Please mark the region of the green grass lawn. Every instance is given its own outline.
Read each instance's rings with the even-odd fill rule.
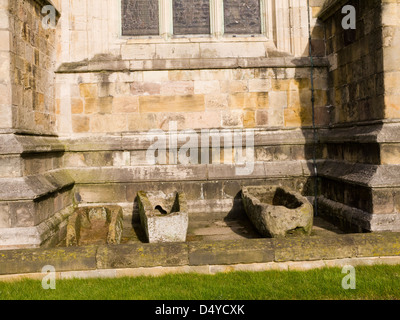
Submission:
[[[298,271],[237,272],[212,275],[186,274],[170,275],[159,277],[149,277],[106,279],[86,279],[56,280],[56,290],[44,290],[41,285],[41,281],[27,280],[12,283],[8,282],[0,282],[0,300],[27,300],[56,300],[60,299],[71,300],[79,299],[90,300],[104,299],[119,300],[142,300],[233,300],[310,299],[383,299],[387,300],[400,299],[400,266],[378,266],[364,267],[356,267],[356,290],[343,290],[342,285],[342,280],[346,275],[341,272],[342,268],[330,268],[313,270],[304,272]]]

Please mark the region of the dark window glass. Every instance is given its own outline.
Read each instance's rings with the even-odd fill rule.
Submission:
[[[122,35],[129,36],[154,35],[159,35],[159,13],[158,0],[122,0]]]
[[[173,0],[173,27],[175,35],[206,34],[210,34],[210,0]]]
[[[261,17],[260,0],[224,0],[224,26],[226,34],[261,34]]]

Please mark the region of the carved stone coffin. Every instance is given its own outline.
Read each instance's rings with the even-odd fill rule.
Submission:
[[[188,216],[186,200],[184,194],[178,192],[167,195],[160,191],[156,192],[146,192],[140,191],[137,195],[137,200],[142,227],[144,228],[149,243],[170,242],[182,242],[186,241],[186,238],[188,226]]]
[[[313,207],[307,198],[298,193],[283,187],[277,186],[250,186],[242,188],[242,200],[247,215],[260,234],[266,237],[283,237],[295,234],[301,234],[310,235],[313,224]]]
[[[66,246],[76,246],[98,244],[119,244],[121,240],[123,228],[123,217],[122,208],[119,206],[113,206],[86,207],[78,208],[71,216],[68,221],[67,229]]]

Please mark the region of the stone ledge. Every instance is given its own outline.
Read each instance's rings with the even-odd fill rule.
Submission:
[[[348,258],[356,256],[357,252],[354,242],[354,236],[346,235],[342,235],[339,237],[313,238],[309,238],[275,239],[275,261],[279,262],[290,261],[303,261],[324,260]]]
[[[319,146],[326,144],[342,144],[349,143],[360,144],[360,147],[370,144],[389,144],[395,147],[400,143],[400,124],[394,123],[392,124],[377,124],[369,126],[359,126],[346,128],[324,129],[319,129],[317,134]],[[59,141],[65,146],[65,152],[82,152],[105,151],[144,151],[150,148],[154,141],[154,137],[145,133],[126,133],[121,135],[89,136],[78,136],[75,138],[64,138]],[[278,146],[295,145],[299,146],[312,145],[313,141],[313,133],[311,129],[302,129],[272,130],[254,130],[255,134],[254,147]],[[198,141],[197,145],[201,147],[200,132],[196,132],[196,137],[191,137],[191,141]],[[245,138],[247,132],[243,129],[243,149],[246,145]],[[178,142],[177,148],[180,148],[185,142]],[[221,147],[225,144],[222,138],[220,142]],[[166,137],[168,141],[168,132],[165,132]],[[212,147],[212,141],[210,140],[209,146]],[[353,134],[348,134],[350,130]]]
[[[112,167],[76,168],[68,169],[70,175],[76,184],[93,184],[116,183],[129,183],[135,181],[152,182],[163,181],[161,182],[182,181],[203,181],[226,180],[236,180],[252,178],[281,178],[305,176],[309,176],[311,172],[311,162],[303,161],[276,161],[274,162],[254,162],[254,172],[247,174],[241,174],[236,171],[237,166],[230,164],[219,164],[177,165],[158,165],[116,168]]]
[[[297,58],[293,57],[264,57],[260,58],[229,58],[209,59],[205,58],[187,59],[170,59],[148,60],[122,60],[119,58],[100,60],[86,60],[61,64],[55,72],[61,74],[76,73],[109,72],[144,71],[175,70],[217,69],[259,68],[298,68],[311,67],[311,63],[309,57],[301,57]],[[313,61],[314,67],[329,67],[328,59],[324,57],[315,57]]]
[[[335,13],[343,6],[348,2],[350,1],[348,0],[326,0],[318,16],[318,18],[322,20],[323,21],[327,20],[330,17]]]
[[[68,152],[91,151],[122,151],[147,150],[152,144],[151,136],[146,132],[139,132],[137,133],[128,133],[100,135],[90,135],[60,138],[17,136],[11,140],[5,135],[0,135],[0,153],[5,153],[5,150],[14,150],[13,153],[44,152],[64,151]],[[318,135],[319,143],[343,143],[347,142],[358,143],[400,143],[400,123],[381,123],[377,124],[331,128],[330,129],[322,128],[318,129]],[[254,146],[264,146],[297,144],[301,145],[313,142],[313,134],[312,129],[308,128],[297,129],[254,129],[255,135]],[[196,133],[199,137],[201,132],[197,129]],[[186,142],[179,142],[178,147],[184,144]],[[246,130],[242,130],[244,137]],[[18,148],[13,147],[15,142]],[[164,134],[168,135],[167,130]]]
[[[32,0],[37,3],[42,7],[48,5],[49,5],[53,6],[56,10],[57,19],[58,18],[59,18],[61,14],[60,13],[59,9],[60,9],[58,5],[57,6],[55,5],[53,0]]]
[[[34,176],[29,176],[18,178],[0,178],[0,201],[36,200],[40,198],[59,191],[66,188],[71,188],[75,182],[71,177],[67,171],[68,170],[61,169]]]
[[[1,274],[26,273],[34,273],[41,272],[42,268],[47,265],[52,265],[59,271],[86,270],[93,270],[97,268],[96,257],[97,247],[80,247],[76,248],[72,247],[69,248],[39,249],[16,250],[2,251],[0,253],[0,269]]]
[[[55,272],[56,279],[70,279],[109,278],[132,277],[149,276],[156,277],[171,274],[199,274],[214,275],[218,273],[222,273],[238,271],[258,272],[275,270],[278,271],[305,271],[314,269],[329,268],[342,268],[349,265],[356,267],[361,266],[384,265],[396,265],[400,264],[400,256],[389,256],[385,257],[348,258],[342,259],[287,262],[272,262],[244,264],[216,265],[188,266],[166,267],[148,267],[92,270],[78,271],[67,271]],[[41,281],[48,273],[27,273],[25,274],[20,274],[0,275],[0,281],[12,282],[27,279],[37,280]]]
[[[400,123],[377,123],[379,124],[361,125],[357,126],[355,125],[347,127],[339,127],[327,129],[319,129],[318,132],[319,141],[322,143],[344,143],[348,142],[355,143],[400,143]]]
[[[277,263],[287,263],[291,264],[316,261],[323,265],[331,261],[343,259],[350,261],[355,258],[392,257],[400,257],[400,233],[372,233],[368,234],[352,234],[323,237],[314,236],[310,237],[278,239],[247,239],[232,241],[198,242],[166,244],[140,244],[125,245],[80,247],[45,249],[35,249],[0,251],[0,275],[40,273],[44,265],[53,265],[57,272],[72,272],[93,270],[99,276],[107,270],[125,270],[125,274],[129,274],[129,270],[136,270],[142,268],[166,267],[171,269],[178,267],[200,271],[211,267],[215,270],[228,268],[232,265],[243,265]]]
[[[188,255],[188,248],[186,243],[161,243],[156,245],[150,244],[116,245],[118,246],[102,246],[98,247],[96,257],[98,269],[121,268],[154,267],[157,266],[180,266],[189,264]]]
[[[63,144],[55,137],[35,136],[24,135],[8,134],[0,134],[0,155],[21,154],[36,153],[59,152],[64,152],[65,148]]]
[[[396,232],[400,232],[400,214],[396,213],[382,214],[372,214],[362,210],[334,201],[328,199],[323,196],[318,196],[318,207],[323,214],[322,216],[328,220],[334,220],[336,225],[340,225],[342,228],[350,230],[367,230],[375,232],[382,232],[390,230]]]
[[[40,246],[49,247],[60,242],[64,236],[62,232],[63,228],[66,227],[68,217],[74,212],[74,206],[71,205],[56,213],[50,218],[37,225],[38,226],[28,227],[0,228],[0,240],[1,248],[6,249],[4,250],[23,248],[39,248]]]
[[[121,134],[115,134],[80,136],[73,138],[66,137],[58,139],[64,147],[66,152],[115,151],[123,151],[146,150],[153,144],[152,140],[154,135],[149,135],[146,133],[125,133]],[[313,139],[313,134],[312,129],[297,129],[275,130],[271,130],[255,129],[254,146],[288,145],[303,145],[307,143],[312,143]],[[179,141],[177,145],[178,148],[185,144],[186,142]],[[244,128],[242,131],[244,142],[246,135],[246,131]],[[201,132],[197,129],[196,133],[200,141],[200,136]],[[223,140],[221,137],[221,149],[223,146]],[[210,148],[212,142],[210,137]],[[169,132],[165,132],[167,137]],[[233,129],[229,129],[233,133]],[[197,144],[200,146],[200,142]]]
[[[274,242],[269,239],[259,239],[255,240],[249,240],[245,241],[239,240],[234,241],[204,242],[188,243],[189,251],[189,265],[197,266],[206,265],[215,265],[249,263],[254,263],[269,262],[274,260]]]
[[[375,165],[345,162],[345,161],[326,160],[322,162],[321,161],[318,170],[319,176],[343,182],[371,188],[387,188],[400,187],[400,165]]]

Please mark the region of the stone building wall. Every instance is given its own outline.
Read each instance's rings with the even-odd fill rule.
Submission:
[[[62,15],[58,27],[56,94],[58,133],[66,148],[63,165],[75,182],[74,200],[81,205],[115,202],[123,206],[125,216],[131,215],[136,192],[141,189],[155,189],[167,192],[183,190],[188,193],[189,206],[193,214],[219,214],[229,206],[244,184],[255,183],[284,184],[311,196],[312,190],[309,179],[311,170],[310,156],[312,152],[311,66],[309,57],[307,1],[267,1],[264,34],[252,37],[221,36],[217,31],[208,37],[174,37],[165,33],[158,37],[121,37],[119,1],[109,0],[80,2],[64,0],[61,4]],[[146,154],[149,143],[145,134],[152,129],[161,129],[168,133],[171,121],[176,122],[176,130],[227,129],[257,129],[253,173],[239,177],[235,172],[235,160],[232,154],[222,154],[217,160],[214,155],[209,163],[156,165],[149,163]],[[327,62],[325,58],[323,26],[315,19],[323,1],[311,1],[312,50],[314,62],[316,122],[321,126],[329,125]]]
[[[0,3],[0,71],[1,69],[0,75],[0,94],[2,98],[0,105],[0,127],[2,131],[6,129],[10,129],[12,126],[12,112],[11,103],[12,97],[11,92],[11,71],[10,64],[11,58],[10,49],[11,45],[10,41],[11,37],[10,30],[10,22],[8,8],[8,0],[2,0]]]
[[[320,16],[325,25],[327,56],[330,62],[329,77],[329,89],[332,105],[331,121],[332,125],[330,130],[320,132],[322,141],[326,143],[326,160],[320,170],[321,180],[321,209],[343,226],[352,226],[356,229],[374,230],[399,229],[399,192],[400,182],[398,173],[400,132],[398,121],[399,116],[398,91],[396,87],[400,77],[398,70],[399,35],[400,1],[328,1]],[[356,29],[344,30],[341,25],[344,14],[340,11],[344,5],[352,5],[356,10]]]
[[[370,1],[363,3],[349,0],[348,4],[354,6],[357,11],[356,29],[344,30],[341,25],[344,15],[339,10],[328,19],[325,26],[326,34],[327,54],[332,64],[330,70],[332,99],[335,105],[332,122],[336,123],[357,122],[384,119],[384,75],[383,52],[382,14],[380,1]]]
[[[56,30],[42,30],[40,22],[40,7],[51,2],[38,0],[0,2],[0,33],[0,93],[4,98],[0,105],[0,248],[54,245],[65,233],[66,221],[74,206],[117,203],[123,207],[125,217],[132,215],[135,195],[139,189],[155,189],[167,192],[183,190],[188,194],[188,205],[193,214],[219,214],[232,204],[242,186],[250,184],[282,184],[314,197],[314,163],[318,164],[319,191],[318,204],[320,212],[343,227],[355,231],[400,230],[399,196],[400,192],[398,102],[399,1],[374,0],[368,1],[310,0],[312,64],[309,57],[307,0],[262,0],[262,34],[252,36],[222,35],[218,1],[211,1],[213,27],[209,36],[173,37],[167,9],[163,10],[161,34],[155,37],[121,36],[120,0],[64,0],[52,1],[60,14]],[[151,143],[146,134],[152,129],[161,129],[171,136],[170,121],[176,123],[176,130],[192,129],[194,135],[202,129],[255,129],[253,171],[238,176],[234,153],[212,155],[208,163],[150,163],[146,156]],[[357,30],[343,31],[340,24],[343,16],[340,10],[345,3],[357,7]],[[314,124],[312,119],[311,72],[314,76]],[[164,6],[169,0],[159,2]]]
[[[44,2],[40,1],[9,1],[10,45],[11,72],[12,86],[12,99],[13,121],[12,128],[19,132],[47,134],[56,134],[55,88],[54,86],[55,78],[54,72],[55,64],[55,34],[54,30],[43,28],[41,11]]]
[[[285,2],[270,0],[262,1],[265,5],[265,30],[263,34],[250,37],[236,37],[213,34],[207,37],[176,37],[172,36],[132,37],[121,36],[120,0],[103,0],[94,4],[89,0],[85,4],[75,1],[62,1],[63,16],[59,25],[57,84],[58,127],[60,134],[77,133],[133,132],[165,127],[169,121],[177,121],[180,129],[220,128],[289,127],[311,126],[311,111],[309,91],[310,64],[308,58],[308,20],[306,0]],[[317,110],[319,123],[324,125],[328,122],[325,66],[327,61],[321,58],[316,64]],[[312,21],[313,31],[313,55],[324,57],[323,29],[313,17]],[[321,5],[321,1],[316,1],[312,3],[314,15]]]
[[[176,37],[163,33],[158,37],[121,37],[119,1],[113,0],[79,2],[64,0],[61,4],[62,15],[58,28],[56,102],[58,111],[58,128],[61,139],[65,144],[64,164],[75,180],[75,200],[82,205],[114,201],[124,205],[126,214],[131,214],[134,195],[138,188],[156,188],[165,191],[178,190],[184,185],[194,193],[189,197],[195,209],[210,212],[221,207],[222,203],[230,203],[244,183],[283,183],[311,195],[309,188],[312,115],[310,85],[311,66],[309,57],[307,1],[263,1],[266,5],[264,33],[253,37],[235,37],[213,33],[208,37]],[[170,121],[176,122],[178,130],[225,129],[257,129],[255,170],[247,176],[236,176],[232,166],[235,162],[232,155],[225,154],[207,164],[150,165],[146,157],[146,149],[149,145],[145,134],[152,129],[170,130]],[[327,62],[325,56],[323,27],[315,18],[323,1],[311,1],[312,50],[314,62],[316,122],[321,126],[329,125]],[[206,209],[201,204],[204,199],[213,200]]]
[[[62,157],[65,147],[56,139],[55,78],[55,30],[42,28],[42,6],[53,4],[47,1],[34,0],[18,1],[4,1],[0,4],[1,23],[3,28],[1,32],[1,88],[4,88],[3,110],[1,118],[0,143],[0,242],[1,248],[34,247],[47,243],[54,244],[62,234],[66,219],[72,207],[72,192],[73,182],[68,173],[62,170]]]
[[[307,102],[310,68],[309,59],[300,57],[308,52],[304,3],[292,4],[292,8],[280,7],[280,1],[275,1],[277,11],[267,23],[262,36],[224,39],[219,35],[210,39],[129,39],[120,35],[119,1],[42,1],[38,0],[10,1],[2,0],[0,14],[6,17],[1,26],[2,55],[1,68],[5,71],[1,89],[5,95],[0,148],[1,176],[0,220],[1,248],[7,248],[52,245],[61,239],[65,231],[66,221],[75,204],[117,202],[124,206],[124,214],[131,215],[135,191],[145,186],[167,190],[186,188],[193,208],[206,211],[230,204],[241,187],[253,179],[265,182],[266,170],[272,182],[278,181],[297,189],[303,189],[308,175],[304,146],[309,140],[301,130],[285,133],[279,130],[256,141],[257,151],[255,169],[250,175],[237,177],[229,155],[223,154],[215,166],[211,164],[150,166],[144,156],[148,143],[143,135],[150,129],[167,129],[167,121],[176,120],[179,129],[228,128],[296,128],[310,126],[310,109]],[[40,8],[52,3],[61,14],[56,30],[42,28]],[[318,104],[322,110],[326,100],[327,79],[325,70],[326,60],[321,57],[317,62]],[[296,15],[300,25],[290,27],[290,13]],[[321,38],[313,39],[316,49],[320,48]],[[273,24],[274,19],[282,19],[283,24]],[[288,138],[281,147],[283,135]],[[219,161],[226,163],[221,167]]]
[[[57,105],[68,104],[68,111],[71,122],[62,126],[66,131],[79,134],[86,133],[103,133],[136,132],[158,129],[168,130],[169,122],[176,121],[179,129],[232,128],[289,128],[310,127],[312,123],[312,116],[310,88],[310,68],[306,66],[297,69],[292,62],[289,67],[272,68],[274,67],[238,69],[209,69],[146,71],[58,74],[59,86],[70,93],[68,102],[58,98]],[[315,103],[318,125],[329,125],[329,115],[327,111],[327,78],[324,66],[315,70],[316,88],[316,99]],[[282,66],[286,62],[282,58]]]

